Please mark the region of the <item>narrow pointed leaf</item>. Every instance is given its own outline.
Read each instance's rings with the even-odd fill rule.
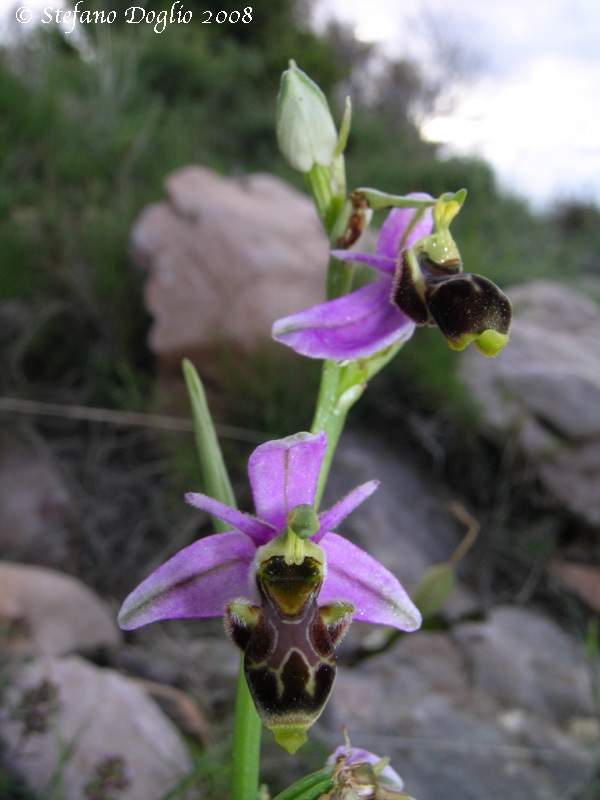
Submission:
[[[236,501],[222,455],[212,420],[201,380],[194,366],[189,360],[185,359],[183,363],[183,369],[192,409],[197,447],[206,493],[232,508],[236,508]],[[213,525],[216,532],[228,531],[228,525],[213,516]]]
[[[332,779],[333,767],[328,766],[316,772],[306,776],[297,781],[275,797],[274,800],[317,800],[333,789],[333,777]]]

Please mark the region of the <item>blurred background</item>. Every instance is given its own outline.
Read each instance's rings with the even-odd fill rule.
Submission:
[[[438,610],[406,664],[431,664],[427,680],[398,676],[421,698],[440,692],[453,714],[427,717],[422,704],[390,722],[384,742],[360,715],[358,729],[407,777],[407,791],[419,798],[599,798],[597,616],[600,605],[600,165],[597,110],[599,12],[592,0],[564,3],[370,2],[322,0],[256,0],[247,23],[235,16],[248,8],[232,0],[184,1],[190,23],[127,24],[125,1],[108,4],[85,2],[83,9],[117,13],[113,23],[59,23],[44,16],[47,6],[30,4],[32,21],[20,25],[10,4],[0,7],[0,554],[7,564],[40,566],[80,580],[115,613],[125,595],[160,562],[211,529],[209,521],[182,505],[182,494],[202,487],[178,360],[191,356],[206,384],[241,506],[252,510],[244,465],[256,443],[310,427],[320,367],[269,342],[270,321],[303,305],[265,289],[264,331],[247,336],[238,320],[255,314],[243,283],[244,257],[261,259],[260,221],[237,243],[235,192],[264,199],[265,224],[274,196],[290,199],[285,246],[308,260],[304,235],[295,240],[292,214],[307,215],[302,180],[278,155],[273,119],[280,75],[291,57],[322,87],[339,122],[346,94],[353,98],[353,125],[345,157],[350,188],[369,185],[394,193],[468,190],[467,203],[452,227],[467,270],[486,275],[515,298],[515,326],[511,343],[494,363],[450,351],[435,330],[420,330],[391,366],[375,380],[353,413],[339,460],[340,490],[350,489],[361,459],[390,475],[389,535],[381,549],[412,591],[428,566],[447,560],[472,522],[480,536],[461,566],[459,587],[446,608]],[[224,756],[231,716],[231,682],[237,661],[216,623],[162,626],[121,641],[116,635],[48,650],[38,642],[26,652],[56,657],[83,652],[90,664],[177,686],[201,707],[193,734],[192,797],[226,797]],[[157,298],[170,279],[164,263],[187,258],[192,247],[213,256],[223,278],[214,339],[184,335],[170,348],[158,332],[170,308]],[[338,718],[367,687],[371,660],[396,664],[403,642],[371,645],[360,631],[349,639],[339,701],[303,762],[316,770],[339,732]],[[55,796],[39,787],[56,773],[56,764],[35,783],[14,777],[34,768],[11,725],[0,731],[7,766],[1,797]],[[4,608],[6,664],[14,663],[14,623],[25,618],[25,579],[6,577]],[[307,296],[318,302],[327,246],[315,231],[312,241],[323,259],[310,261]],[[158,204],[178,222],[160,239],[162,217],[145,217]],[[273,786],[281,788],[283,778],[274,753],[265,767]],[[451,744],[459,714],[467,732],[464,753]],[[533,652],[515,667],[514,647],[529,639]],[[144,793],[133,780],[117,797],[167,797]],[[426,543],[403,561],[402,548],[421,535]],[[558,670],[542,691],[536,681],[545,668]],[[150,0],[143,13],[170,11],[161,0]],[[190,321],[177,305],[170,309],[176,327]],[[283,183],[252,183],[254,173],[267,173]],[[405,740],[415,736],[426,743],[416,755]],[[489,741],[478,768],[475,744]],[[211,222],[211,206],[222,210],[220,221]]]

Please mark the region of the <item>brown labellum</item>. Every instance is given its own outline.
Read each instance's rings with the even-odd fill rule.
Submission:
[[[427,291],[427,308],[441,331],[447,339],[456,340],[469,333],[482,333],[486,330],[490,329],[502,334],[508,334],[511,325],[512,311],[510,302],[504,293],[488,279],[478,275],[464,274],[441,279],[437,282],[432,282]]]
[[[283,555],[275,555],[260,564],[256,579],[262,602],[260,607],[234,601],[226,611],[226,624],[229,635],[244,652],[244,671],[253,701],[264,725],[272,730],[278,743],[292,754],[306,739],[306,731],[320,715],[330,694],[336,671],[334,651],[350,623],[354,609],[348,602],[319,607],[317,601],[323,578],[323,562],[307,555],[300,564],[288,563]]]

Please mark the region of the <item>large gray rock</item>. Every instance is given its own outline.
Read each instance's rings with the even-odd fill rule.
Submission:
[[[266,174],[258,174],[241,179],[228,179],[200,166],[190,166],[172,174],[166,181],[167,201],[147,207],[137,220],[131,234],[131,246],[134,257],[150,271],[145,292],[147,306],[154,318],[149,343],[164,364],[178,364],[181,358],[209,350],[224,342],[245,347],[269,338],[272,324],[278,318],[322,301],[328,254],[328,242],[310,200],[277,178]]]
[[[70,529],[75,518],[74,505],[60,472],[43,451],[32,444],[14,435],[4,428],[0,436],[0,557],[21,560],[33,561],[54,567],[63,567],[68,560]]]
[[[339,650],[339,670],[330,701],[310,737],[327,743],[328,751],[343,743],[341,728],[346,724],[353,745],[390,758],[405,781],[407,794],[422,800],[563,800],[584,789],[592,780],[597,732],[586,658],[580,642],[545,615],[528,609],[507,607],[495,609],[479,622],[465,621],[483,613],[473,594],[460,585],[445,610],[447,619],[456,620],[448,631],[405,634],[390,649],[356,662],[357,647],[364,657],[365,634],[378,628],[354,622]],[[381,481],[378,491],[343,521],[338,530],[392,569],[412,592],[426,567],[448,559],[463,532],[445,504],[454,497],[416,458],[404,442],[353,433],[342,438],[333,466],[323,508],[330,506],[356,485],[376,477]],[[145,652],[141,660],[131,651],[121,664],[154,679],[161,668],[171,681],[194,688],[193,694],[216,711],[214,719],[223,719],[223,709],[231,708],[239,654],[219,630],[220,624],[202,620],[173,620],[139,630],[130,649]],[[300,776],[297,759],[288,759],[268,736],[265,740],[264,769],[280,776],[279,790]]]
[[[514,319],[510,343],[496,359],[484,359],[475,352],[466,352],[461,360],[461,374],[481,409],[483,428],[494,435],[514,435],[520,449],[537,468],[541,481],[557,502],[592,525],[600,525],[600,340],[600,309],[593,300],[560,284],[547,281],[536,281],[507,291],[514,305]]]
[[[590,785],[594,772],[594,757],[588,743],[568,733],[595,720],[585,654],[577,642],[544,616],[523,609],[497,608],[484,623],[461,623],[448,633],[419,632],[405,636],[389,651],[368,659],[352,669],[340,667],[328,713],[319,726],[328,730],[332,747],[339,742],[341,725],[347,724],[352,744],[388,757],[405,781],[405,790],[419,800],[561,800]]]
[[[142,688],[133,681],[112,670],[94,667],[77,657],[32,662],[12,674],[8,700],[4,703],[0,731],[5,744],[5,755],[11,768],[20,774],[33,791],[43,793],[56,777],[61,777],[62,797],[66,800],[80,800],[85,797],[84,787],[93,778],[96,767],[108,757],[121,757],[129,783],[128,787],[119,793],[120,800],[158,800],[166,795],[191,768],[190,756],[174,727]],[[49,682],[57,691],[57,708],[49,716],[44,730],[23,737],[23,724],[12,718],[8,710],[17,707],[27,691],[40,686],[45,681]]]
[[[451,511],[449,503],[457,498],[441,480],[421,465],[405,442],[353,433],[343,436],[335,455],[325,494],[323,508],[331,506],[356,486],[373,479],[380,481],[377,491],[339,526],[338,532],[358,545],[379,560],[399,578],[409,593],[413,592],[424,572],[433,565],[448,561],[466,531]],[[459,585],[445,606],[445,612],[452,618],[474,610],[474,599],[464,586]]]
[[[54,656],[106,647],[116,646],[122,638],[116,624],[115,615],[101,599],[77,579],[43,567],[29,566],[0,561],[0,620],[8,624],[7,638],[3,643],[12,654],[34,654]]]

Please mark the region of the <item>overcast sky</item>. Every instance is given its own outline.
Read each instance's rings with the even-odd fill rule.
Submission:
[[[600,204],[600,0],[316,0],[316,22],[321,24],[332,15],[351,25],[360,39],[380,42],[385,51],[394,56],[409,55],[424,59],[430,50],[425,15],[433,18],[438,29],[451,41],[463,43],[467,54],[481,64],[471,83],[461,86],[451,115],[439,115],[425,121],[423,135],[446,144],[449,152],[481,155],[493,164],[502,184],[511,187],[541,207],[559,198],[593,200]],[[10,6],[28,5],[36,10],[34,20],[45,5],[62,6],[62,0],[0,0],[0,18],[7,20]],[[165,9],[170,7],[172,0],[164,0]]]
[[[317,21],[322,22],[331,15],[351,24],[359,38],[381,42],[391,55],[428,53],[423,15],[429,14],[452,41],[461,41],[482,64],[473,82],[463,87],[452,115],[431,118],[423,127],[425,136],[447,143],[452,152],[480,154],[493,164],[503,184],[510,186],[540,206],[561,198],[580,198],[600,202],[600,0],[397,0],[317,0]]]

